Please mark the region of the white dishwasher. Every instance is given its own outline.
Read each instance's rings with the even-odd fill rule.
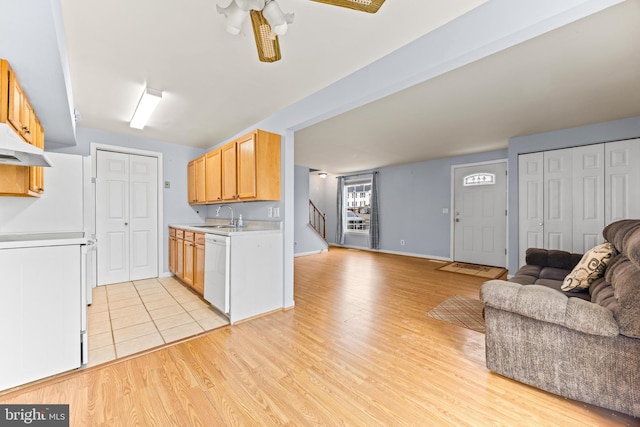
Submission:
[[[205,259],[204,290],[204,298],[216,308],[223,313],[228,316],[230,311],[230,237],[216,234],[205,234]]]

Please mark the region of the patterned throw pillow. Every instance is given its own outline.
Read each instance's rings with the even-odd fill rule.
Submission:
[[[587,289],[592,282],[603,276],[607,266],[616,253],[615,247],[610,242],[606,242],[591,249],[585,253],[580,261],[566,277],[563,282],[561,289],[564,291]]]

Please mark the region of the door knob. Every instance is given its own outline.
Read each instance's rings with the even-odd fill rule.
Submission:
[[[457,218],[456,217],[455,222],[460,222],[460,220],[461,219]]]
[[[127,226],[128,226],[128,222],[125,222],[124,225]]]

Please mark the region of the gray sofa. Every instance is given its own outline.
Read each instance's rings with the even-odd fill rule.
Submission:
[[[509,281],[493,280],[482,284],[480,295],[485,305],[486,339],[486,364],[490,370],[513,379],[562,396],[640,417],[640,220],[623,220],[611,224],[603,230],[603,237],[615,246],[618,254],[611,259],[602,278],[595,280],[579,298],[538,281],[524,278],[525,284]]]

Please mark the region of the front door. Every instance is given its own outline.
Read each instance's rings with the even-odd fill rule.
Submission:
[[[98,245],[98,285],[103,285],[154,277],[158,276],[158,241],[157,158],[144,156],[99,150],[97,154],[96,191],[96,229]]]
[[[506,235],[507,165],[505,161],[500,162],[454,167],[454,206],[453,210],[454,230],[454,261],[501,267],[506,267]]]

